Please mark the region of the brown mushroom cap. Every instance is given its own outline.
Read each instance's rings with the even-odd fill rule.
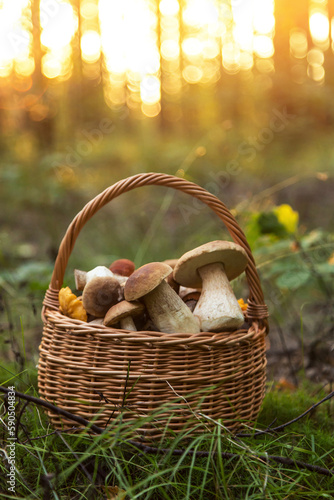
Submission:
[[[124,296],[127,301],[134,301],[146,295],[153,290],[168,276],[172,273],[172,268],[168,265],[161,262],[153,262],[144,265],[137,269],[128,279],[124,288]]]
[[[108,277],[98,277],[94,278],[86,284],[83,292],[82,299],[83,305],[88,313],[96,317],[104,317],[110,307],[121,299],[121,288],[118,282],[115,278],[107,276]]]
[[[121,276],[129,276],[133,273],[135,269],[135,265],[131,260],[127,259],[118,259],[111,264],[109,268],[112,272]]]
[[[198,301],[200,297],[201,293],[200,291],[192,291],[194,292],[190,292],[182,297],[182,300],[185,302],[192,300]]]
[[[137,301],[133,302],[129,302],[126,300],[122,300],[124,301],[119,302],[111,307],[108,311],[104,319],[103,324],[107,326],[114,324],[120,321],[120,320],[129,316],[134,317],[141,314],[145,308],[143,304]]]
[[[190,288],[182,286],[180,286],[179,293],[180,298],[183,300],[189,295],[192,295],[192,298],[194,298],[197,300],[201,293],[201,289],[195,288]]]
[[[174,269],[176,264],[177,264],[178,260],[179,259],[167,259],[163,261],[163,263],[168,265]]]
[[[206,265],[219,262],[223,264],[227,278],[231,281],[242,273],[245,269],[247,265],[248,259],[246,251],[239,245],[233,242],[217,240],[200,246],[184,254],[179,260],[174,269],[174,280],[184,286],[196,288],[200,288],[202,284],[201,279],[197,271],[197,269]]]

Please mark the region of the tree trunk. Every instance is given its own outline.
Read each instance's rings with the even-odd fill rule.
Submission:
[[[44,76],[42,72],[42,62],[43,52],[41,44],[40,4],[40,0],[31,0],[32,31],[33,39],[33,54],[35,66],[32,76],[32,91],[36,100],[36,104],[41,104],[48,107],[47,79]],[[44,119],[36,121],[32,120],[27,109],[27,116],[28,126],[33,129],[38,140],[40,148],[47,149],[53,145],[54,141],[54,118],[47,114]]]
[[[290,31],[294,26],[293,20],[296,9],[297,11],[295,4],[290,0],[275,0],[275,31],[274,42],[275,50],[274,61],[276,73],[290,75],[290,50],[289,41]]]
[[[41,37],[40,14],[40,0],[31,0],[32,27],[33,41],[33,52],[34,56],[35,68],[33,74],[33,80],[34,88],[39,93],[43,88],[43,78],[41,64],[42,56]]]
[[[77,33],[73,36],[72,45],[73,76],[70,83],[70,97],[71,107],[70,109],[72,121],[75,128],[83,123],[84,119],[83,85],[83,75],[81,53],[81,37],[82,33],[81,18],[81,4],[80,0],[72,0],[72,5],[76,13],[78,20],[78,26]]]

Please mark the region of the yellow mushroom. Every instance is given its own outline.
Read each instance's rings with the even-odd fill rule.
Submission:
[[[60,289],[59,293],[59,297],[60,311],[65,315],[71,318],[76,319],[87,322],[87,315],[86,311],[83,306],[82,301],[74,294],[72,293],[71,288],[68,287]]]

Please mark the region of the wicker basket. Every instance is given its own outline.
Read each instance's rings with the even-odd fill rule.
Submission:
[[[267,310],[251,250],[239,225],[224,204],[216,197],[195,184],[174,176],[156,173],[143,173],[117,182],[92,200],[79,212],[70,225],[61,243],[50,284],[45,296],[42,316],[44,325],[38,369],[38,384],[41,397],[102,427],[109,425],[122,414],[123,425],[129,425],[135,418],[137,422],[137,433],[144,439],[157,439],[166,434],[174,435],[187,429],[199,430],[198,421],[203,419],[206,425],[218,418],[230,431],[235,431],[245,424],[249,425],[256,419],[264,396],[265,384],[266,356],[265,337],[268,331]],[[249,260],[246,273],[249,290],[247,317],[249,328],[232,332],[187,334],[183,333],[170,334],[148,331],[133,332],[86,323],[66,317],[59,312],[58,292],[62,285],[66,267],[78,234],[88,220],[103,206],[118,196],[135,188],[149,185],[156,185],[174,188],[195,197],[211,208],[227,227],[234,241],[246,250]],[[48,414],[54,428],[70,428],[74,423],[49,410]]]

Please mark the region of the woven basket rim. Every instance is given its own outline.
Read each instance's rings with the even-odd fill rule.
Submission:
[[[97,339],[109,339],[116,342],[141,343],[156,345],[160,344],[163,346],[182,345],[190,347],[195,347],[204,346],[207,348],[212,345],[223,345],[230,346],[248,341],[259,336],[268,333],[265,327],[260,328],[255,321],[248,329],[244,328],[237,330],[217,332],[181,333],[166,333],[158,331],[150,331],[146,330],[132,331],[122,329],[87,323],[83,321],[70,318],[58,311],[46,308],[44,314],[44,322],[51,323],[59,329],[64,329],[70,335],[92,335]]]

